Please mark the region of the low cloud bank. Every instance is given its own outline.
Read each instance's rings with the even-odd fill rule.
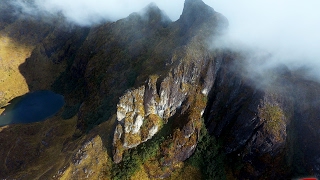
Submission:
[[[228,18],[229,22],[229,32],[225,37],[215,42],[215,45],[226,46],[230,48],[238,48],[246,47],[260,49],[272,54],[272,58],[268,59],[268,65],[277,64],[285,64],[291,68],[297,68],[303,66],[311,67],[312,75],[320,78],[320,45],[320,12],[318,9],[320,6],[320,1],[310,0],[303,1],[299,0],[240,0],[205,0],[203,1]],[[28,0],[12,0],[11,2],[26,14],[41,15],[54,15],[59,13],[64,15],[69,21],[79,25],[86,26],[108,20],[114,21],[126,17],[133,12],[138,12],[150,3],[154,2],[173,20],[177,20],[182,12],[184,0],[155,0],[157,1],[145,0],[133,1],[127,0]],[[34,5],[30,5],[32,1]]]
[[[175,1],[165,0],[158,0],[154,1],[148,0],[140,0],[136,1],[126,0],[28,0],[30,1],[22,0],[14,0],[10,2],[23,11],[21,12],[30,15],[55,15],[59,13],[64,15],[68,21],[84,26],[89,26],[106,20],[113,21],[126,17],[130,14],[134,12],[138,12],[149,4],[153,2],[157,4],[159,8],[164,10],[166,14],[174,20],[178,18],[182,11],[184,1],[182,0]]]
[[[244,0],[240,1],[234,0],[217,0],[213,1],[205,0],[204,2],[213,7],[216,11],[220,12],[228,18],[229,22],[229,31],[227,36],[214,43],[215,45],[226,46],[234,48],[248,47],[252,49],[258,49],[257,52],[265,51],[271,54],[270,58],[267,58],[265,63],[257,63],[258,66],[264,66],[268,67],[279,64],[284,64],[293,69],[304,67],[309,69],[309,74],[320,80],[320,12],[317,7],[320,7],[320,1],[309,0],[305,1],[297,0],[284,0],[280,1],[274,0]]]

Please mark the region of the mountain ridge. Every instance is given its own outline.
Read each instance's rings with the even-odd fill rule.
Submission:
[[[213,49],[208,46],[209,41],[222,35],[228,26],[227,19],[200,0],[186,0],[182,14],[177,21],[172,22],[153,4],[144,9],[145,14],[133,13],[124,19],[90,27],[77,27],[67,28],[33,20],[19,19],[4,23],[1,33],[25,44],[33,44],[30,55],[19,67],[19,72],[24,76],[30,91],[49,89],[64,95],[66,104],[58,115],[43,122],[24,125],[11,125],[0,128],[1,156],[0,177],[10,179],[82,179],[89,178],[122,179],[179,178],[255,179],[264,178],[276,179],[315,175],[319,176],[317,157],[319,150],[317,132],[317,94],[320,90],[319,83],[306,80],[284,68],[267,71],[268,76],[273,77],[269,84],[260,85],[251,77],[246,76],[246,59],[250,54],[221,48]],[[26,29],[35,29],[27,33]]]

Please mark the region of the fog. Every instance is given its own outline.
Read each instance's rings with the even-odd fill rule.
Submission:
[[[220,0],[210,1],[205,1],[206,3],[228,18],[229,22],[229,31],[227,35],[218,42],[218,44],[228,46],[232,48],[248,47],[258,49],[256,52],[261,53],[262,50],[268,53],[272,54],[266,63],[270,66],[278,64],[284,64],[293,69],[302,67],[310,67],[310,73],[320,80],[320,38],[319,34],[320,30],[320,12],[317,7],[320,7],[320,1],[312,0],[301,1],[295,0],[244,0],[240,1],[234,0]],[[255,61],[251,59],[251,62]]]
[[[58,13],[62,13],[68,21],[75,23],[79,25],[86,26],[101,22],[107,20],[111,21],[115,21],[119,19],[124,18],[134,12],[139,12],[145,7],[149,4],[155,2],[160,9],[164,10],[167,15],[174,20],[178,19],[182,11],[184,2],[183,0],[174,1],[168,0],[158,0],[154,1],[150,0],[140,0],[136,1],[126,0],[13,0],[12,3],[16,6],[21,8],[23,13],[35,15],[54,15]],[[34,6],[30,5],[29,1],[34,1]]]
[[[320,1],[312,0],[301,1],[301,0],[236,0],[205,0],[203,1],[225,16],[229,21],[229,30],[226,36],[219,40],[215,40],[214,45],[224,46],[238,49],[243,47],[260,49],[273,54],[272,58],[268,59],[269,64],[283,63],[291,68],[295,68],[303,66],[311,66],[313,75],[320,77],[318,70],[320,67],[320,34],[320,12],[318,9],[320,6]],[[13,0],[14,4],[22,8],[24,13],[35,14],[53,14],[62,13],[68,21],[84,26],[91,25],[102,21],[109,20],[114,21],[127,16],[133,12],[138,12],[150,3],[154,2],[173,20],[177,20],[182,12],[184,0],[154,0],[156,1],[146,0],[133,1],[127,0],[34,0],[36,5],[32,6],[25,4],[26,0]]]

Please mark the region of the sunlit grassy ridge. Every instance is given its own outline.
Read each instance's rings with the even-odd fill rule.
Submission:
[[[0,35],[0,106],[4,106],[7,102],[15,97],[22,95],[29,91],[28,86],[24,77],[19,71],[19,66],[25,62],[26,58],[30,57],[31,53],[34,48],[33,46],[21,44],[8,37],[4,35]]]
[[[58,171],[59,167],[64,165],[63,164],[70,159],[65,156],[71,152],[65,150],[65,153],[61,154],[64,145],[69,142],[75,129],[74,125],[76,122],[76,116],[68,121],[61,122],[57,116],[48,121],[38,123],[28,124],[0,127],[1,137],[0,136],[1,148],[0,152],[6,154],[6,156],[1,156],[0,167],[1,168],[0,173],[2,176],[8,172],[12,172],[17,177],[23,177],[29,179],[37,179],[44,175],[45,179],[49,178],[45,176],[50,170],[54,171]],[[20,167],[25,170],[21,172]],[[21,161],[23,158],[23,164]],[[15,179],[11,177],[10,179]]]

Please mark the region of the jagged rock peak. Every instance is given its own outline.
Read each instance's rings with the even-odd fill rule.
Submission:
[[[188,33],[191,27],[191,29],[201,29],[202,25],[206,24],[207,23],[211,24],[214,26],[220,26],[221,23],[224,24],[223,22],[226,22],[225,18],[216,18],[219,16],[223,17],[222,16],[215,12],[213,8],[212,8],[206,4],[201,0],[185,0],[183,11],[178,21],[182,33]],[[216,27],[212,27],[212,29],[216,29]]]
[[[165,26],[172,22],[172,21],[166,13],[160,9],[159,8],[155,3],[150,3],[139,12],[137,14],[137,12],[130,14],[129,19],[132,20],[136,20],[141,19],[147,22],[151,25],[153,26],[160,23],[163,26]]]
[[[153,13],[153,15],[162,16],[166,16],[164,12],[160,9],[159,8],[156,4],[156,3],[153,2],[149,4],[143,9],[144,14],[148,15],[152,15]]]
[[[147,17],[149,20],[150,21],[154,20],[164,22],[171,22],[171,19],[167,16],[165,12],[164,12],[160,9],[159,8],[155,3],[151,3],[145,7],[143,11],[144,11],[144,15],[147,16]]]
[[[153,2],[149,4],[143,9],[145,13],[149,13],[147,14],[154,13],[159,15],[163,15],[163,13],[161,9],[158,9],[160,8],[156,5],[157,4]]]
[[[182,14],[180,17],[180,19],[188,20],[189,21],[193,21],[199,18],[206,18],[215,13],[214,9],[211,7],[207,5],[201,0],[185,0],[184,7]]]
[[[185,4],[186,4],[190,3],[188,4],[197,3],[205,4],[202,0],[185,0]]]

